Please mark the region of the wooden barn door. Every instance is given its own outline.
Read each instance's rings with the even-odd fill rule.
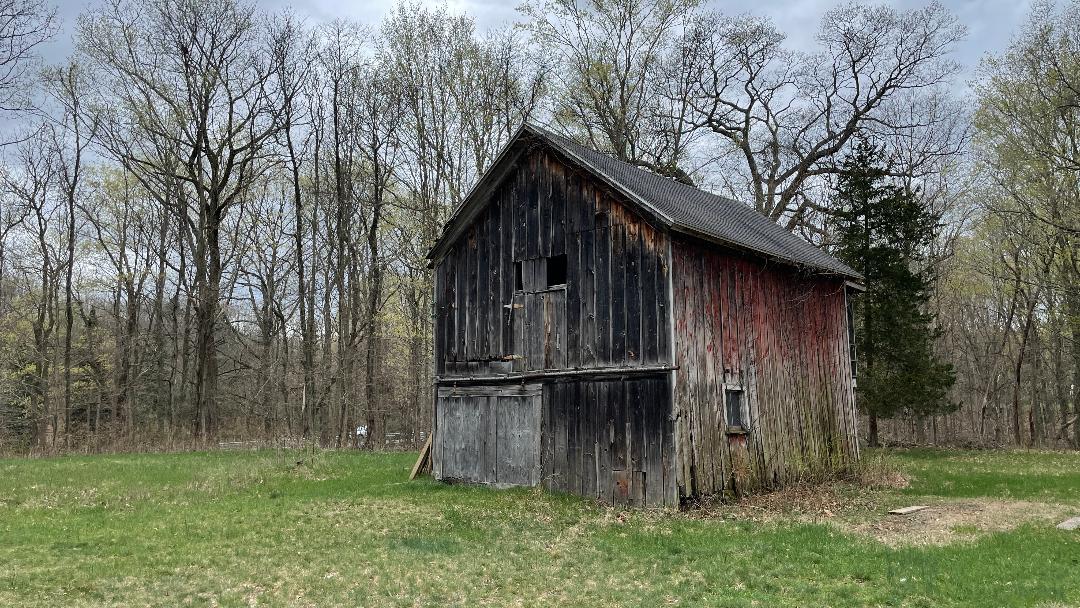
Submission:
[[[539,258],[517,262],[515,271],[520,277],[518,288],[514,293],[510,307],[511,311],[513,370],[518,371],[531,371],[566,368],[567,364],[567,322],[566,255],[549,258]]]
[[[535,486],[540,480],[540,441],[541,387],[538,383],[521,386],[440,388],[436,412],[436,430],[433,448],[435,477],[441,479],[506,486]]]
[[[513,323],[514,331],[513,350],[515,357],[515,371],[530,371],[565,368],[567,359],[566,344],[567,335],[566,314],[566,291],[563,287],[539,292],[527,292],[515,294],[513,308]]]
[[[667,375],[620,378],[568,380],[546,384],[544,401],[543,482],[547,489],[575,493],[607,504],[652,507],[678,507],[675,467],[675,458],[670,386]]]

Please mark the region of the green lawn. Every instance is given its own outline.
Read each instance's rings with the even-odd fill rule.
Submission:
[[[827,489],[840,505],[819,516],[804,509],[729,507],[680,513],[623,512],[594,506],[576,498],[526,490],[501,491],[404,480],[415,455],[329,452],[296,467],[297,455],[270,451],[76,457],[26,461],[0,459],[0,606],[180,605],[263,606],[505,606],[1080,606],[1080,532],[1063,532],[1052,527],[1062,513],[1080,514],[1080,454],[917,451],[869,454],[909,473],[911,486],[893,490]],[[876,538],[881,524],[896,523],[881,511],[904,503],[977,510],[983,519],[950,521],[934,544],[925,545],[917,525]],[[994,522],[992,505],[1007,507],[1008,522]]]

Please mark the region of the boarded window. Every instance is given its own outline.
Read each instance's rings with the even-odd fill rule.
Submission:
[[[729,432],[740,432],[746,430],[748,423],[745,408],[743,391],[738,388],[726,388],[724,393],[725,395],[725,410],[726,420]]]

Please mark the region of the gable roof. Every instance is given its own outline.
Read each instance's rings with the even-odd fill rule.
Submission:
[[[527,139],[539,140],[581,168],[593,174],[664,223],[669,229],[734,248],[749,251],[795,265],[859,280],[861,275],[845,264],[812,244],[784,229],[768,218],[745,204],[660,176],[587,147],[535,125],[527,123],[521,127],[450,219],[428,257],[435,258],[475,214],[492,185],[488,182],[500,180],[520,154],[520,143]]]

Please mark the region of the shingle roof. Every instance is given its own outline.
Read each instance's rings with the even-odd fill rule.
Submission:
[[[747,205],[658,175],[577,143],[534,124],[526,123],[511,140],[497,159],[449,220],[442,235],[428,256],[434,258],[475,210],[473,206],[480,203],[481,185],[488,181],[510,157],[509,151],[517,147],[525,134],[541,141],[600,178],[667,224],[671,229],[738,249],[751,251],[768,257],[816,270],[861,280],[862,276],[856,271],[812,244],[784,229],[768,218]]]
[[[530,123],[526,128],[551,145],[624,190],[670,223],[677,230],[796,264],[857,279],[863,278],[859,273],[814,245],[784,229],[748,205],[660,176],[587,147]]]

